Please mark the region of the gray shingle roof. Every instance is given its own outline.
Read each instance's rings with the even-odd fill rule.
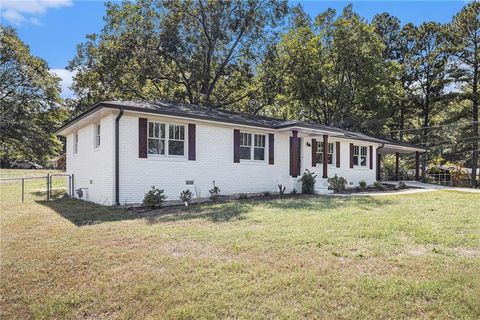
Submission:
[[[349,131],[337,128],[314,123],[296,120],[285,120],[269,117],[216,109],[212,109],[195,105],[169,101],[145,101],[141,102],[131,101],[105,101],[96,104],[88,110],[64,124],[57,132],[65,128],[89,114],[103,107],[113,108],[134,111],[150,112],[150,113],[214,121],[245,125],[273,129],[280,129],[292,127],[296,127],[333,132],[341,136],[352,139],[366,141],[418,148],[410,144],[400,143],[389,139],[372,137],[361,133]]]

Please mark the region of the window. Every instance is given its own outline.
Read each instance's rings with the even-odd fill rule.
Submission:
[[[265,153],[266,137],[265,135],[246,133],[240,133],[240,159],[247,160],[265,161]],[[252,135],[253,137],[253,146],[252,143]]]
[[[323,142],[317,142],[317,146],[316,161],[318,163],[323,163],[323,146],[324,146]],[[328,164],[333,164],[333,163],[334,143],[328,143],[328,152],[327,154]]]
[[[254,139],[254,160],[261,160],[261,161],[265,160],[265,135],[259,135],[255,134]]]
[[[78,138],[78,133],[77,131],[74,135],[73,151],[74,154],[78,153],[78,142],[79,136]]]
[[[185,156],[185,126],[183,125],[159,123],[160,122],[148,122],[148,154],[155,155],[160,155],[181,156]],[[166,128],[168,128],[168,136],[166,133]]]
[[[249,133],[240,133],[240,159],[249,160],[251,159],[251,136],[253,136]]]
[[[184,150],[185,130],[185,126],[181,125],[176,125],[170,124],[169,127],[169,131],[168,154],[170,155],[183,156],[184,154]]]
[[[96,123],[98,124],[95,124],[95,148],[98,148],[100,145],[101,139],[101,127],[100,123]]]
[[[367,147],[365,146],[354,146],[354,151],[353,155],[354,165],[364,167],[368,166],[367,165]]]
[[[161,154],[161,155],[165,154],[165,124],[153,122],[149,122],[148,129],[148,154]]]

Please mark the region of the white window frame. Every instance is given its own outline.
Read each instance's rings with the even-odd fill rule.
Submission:
[[[100,147],[101,143],[101,123],[99,122],[94,124],[94,149],[98,149]]]
[[[240,133],[240,148],[250,148],[250,158],[242,158],[240,153],[240,162],[249,162],[264,163],[266,160],[267,154],[266,156],[267,144],[267,134],[263,133],[259,133],[242,131]],[[255,159],[255,149],[263,149],[263,159]],[[247,140],[247,144],[242,144],[245,142],[244,135],[250,135],[250,146]],[[263,146],[261,146],[261,142],[263,142]]]
[[[73,140],[73,154],[77,154],[78,152],[78,146],[79,138],[78,131],[74,133]]]
[[[368,147],[363,145],[354,145],[353,155],[354,161],[354,166],[361,168],[367,168],[368,166]],[[360,164],[362,163],[362,158],[365,158],[365,163],[364,165]],[[357,159],[357,164],[355,164],[355,159]],[[362,151],[366,151],[364,153],[364,155]]]
[[[180,159],[185,158],[187,154],[187,150],[188,146],[186,137],[188,128],[186,124],[180,123],[166,122],[151,120],[147,121],[147,153],[148,157],[171,158],[175,158]],[[148,147],[150,139],[164,140],[164,154],[150,153]],[[183,142],[183,155],[170,155],[170,141],[179,141]],[[150,137],[150,123],[164,125],[164,138],[161,137],[161,128],[159,128],[159,137]],[[183,139],[181,139],[181,133],[178,137],[175,137],[175,127],[183,127]],[[173,135],[174,133],[174,138],[170,138],[170,126],[174,127]]]
[[[323,164],[323,141],[318,141],[317,139],[316,145],[317,143],[316,162],[318,164]],[[326,159],[331,159],[331,164],[329,160],[327,165],[334,165],[335,161],[335,143],[333,142],[328,142],[328,147],[327,154],[332,156],[331,157]]]

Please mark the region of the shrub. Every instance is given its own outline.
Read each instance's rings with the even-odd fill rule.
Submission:
[[[365,189],[367,187],[367,183],[363,180],[359,181],[359,186],[361,189]]]
[[[336,193],[340,192],[344,190],[345,190],[345,185],[347,184],[347,180],[345,178],[341,177],[338,177],[335,173],[334,177],[326,179],[329,184],[329,189],[334,191]]]
[[[375,181],[373,185],[374,187],[378,189],[382,189],[384,188],[380,181]]]
[[[143,205],[148,208],[154,209],[154,208],[162,206],[163,203],[166,198],[164,194],[164,190],[159,189],[152,185],[151,190],[149,190],[145,195],[143,201]]]
[[[317,175],[311,172],[307,169],[300,180],[298,180],[302,182],[302,193],[307,194],[313,194],[314,192],[315,185],[316,181],[316,177]]]
[[[216,187],[215,181],[213,181],[213,188],[209,190],[210,195],[210,199],[213,201],[216,201],[218,198],[220,194],[220,189],[217,185]]]
[[[399,190],[406,189],[408,188],[406,184],[404,183],[406,182],[401,181],[397,184],[396,188]]]
[[[283,184],[278,184],[279,193],[280,197],[283,197],[284,194],[286,189],[286,186],[281,185]]]
[[[297,194],[297,191],[294,187],[291,192],[292,195]]]
[[[180,199],[187,207],[190,203],[193,195],[192,192],[188,189],[183,191],[180,194]]]
[[[264,191],[263,194],[264,197],[270,197],[271,195],[272,194],[268,191]]]

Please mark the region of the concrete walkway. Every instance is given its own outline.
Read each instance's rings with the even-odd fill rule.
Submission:
[[[343,197],[356,196],[388,196],[393,195],[412,194],[419,193],[432,192],[440,190],[446,190],[466,192],[473,193],[478,193],[480,196],[480,189],[450,187],[438,185],[423,183],[416,181],[404,181],[408,187],[417,188],[415,189],[407,189],[399,191],[372,192],[363,192],[347,194],[337,194],[331,193],[326,195],[331,196]],[[384,184],[393,185],[397,185],[399,182],[392,181],[390,182],[381,182]]]
[[[449,190],[465,192],[476,193],[480,193],[480,189],[465,188],[459,187],[452,187],[433,184],[429,184],[416,181],[404,181],[407,186],[416,188],[432,190]],[[381,183],[392,185],[396,185],[399,183],[395,181],[390,181],[392,182],[383,182]]]

